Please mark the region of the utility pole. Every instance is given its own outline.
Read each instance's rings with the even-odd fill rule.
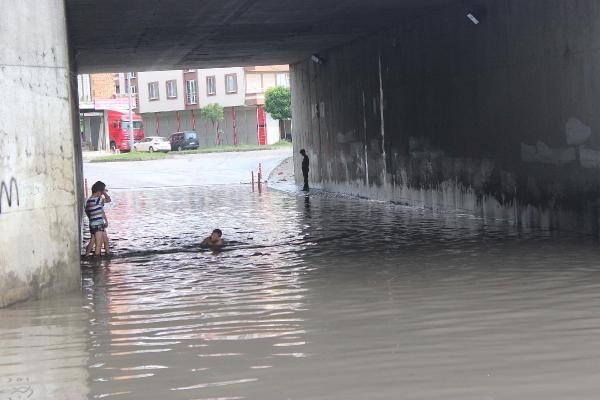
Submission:
[[[129,123],[130,145],[130,151],[133,151],[134,147],[134,135],[133,122],[134,124],[133,117],[133,113],[132,108],[133,110],[132,101],[132,89],[131,80],[133,73],[129,72],[127,75],[128,93],[129,118]]]

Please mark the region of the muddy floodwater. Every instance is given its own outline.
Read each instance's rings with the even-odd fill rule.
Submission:
[[[597,243],[588,237],[547,231],[522,232],[507,221],[483,221],[464,214],[440,213],[316,192],[306,196],[290,184],[288,190],[253,192],[246,183],[209,184],[200,185],[112,189],[113,203],[107,208],[110,224],[108,232],[115,251],[113,257],[81,261],[82,291],[68,296],[19,304],[0,311],[0,399],[192,399],[196,400],[379,399],[535,400],[596,399],[600,391],[600,255]],[[230,244],[220,252],[199,249],[198,242],[218,226]]]

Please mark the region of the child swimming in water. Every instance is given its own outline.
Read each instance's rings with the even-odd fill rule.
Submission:
[[[203,247],[221,247],[225,245],[225,244],[224,240],[220,237],[222,237],[222,231],[219,229],[214,229],[211,235],[203,240],[201,243],[202,248]]]

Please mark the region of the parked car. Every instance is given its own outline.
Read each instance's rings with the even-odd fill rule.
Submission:
[[[196,149],[199,147],[198,134],[193,131],[185,131],[183,132],[178,132],[171,134],[169,139],[171,146],[171,150],[176,150],[180,151],[186,149]]]
[[[155,152],[153,151],[167,152],[171,150],[171,146],[169,142],[166,138],[158,136],[153,136],[151,137],[147,137],[140,141],[134,144],[134,150],[138,151],[142,151]]]

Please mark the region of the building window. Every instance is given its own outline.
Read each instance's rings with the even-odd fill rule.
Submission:
[[[177,81],[175,80],[170,80],[166,81],[166,95],[168,99],[176,99],[177,97]]]
[[[276,78],[276,85],[279,86],[289,87],[290,86],[289,77],[289,73],[285,72],[286,73],[277,73]]]
[[[132,94],[136,93],[135,89],[136,85],[136,73],[132,72],[131,72],[127,74],[123,74],[124,78],[124,82],[122,85],[122,91],[124,94],[128,94],[130,90]]]
[[[158,82],[154,81],[156,82],[149,82],[148,85],[149,100],[158,100],[159,98],[159,86]]]
[[[208,76],[206,77],[207,89],[207,95],[209,96],[216,95],[216,81],[215,76]]]
[[[78,82],[79,100],[83,102],[92,102],[91,87],[91,77],[87,73],[83,75],[78,75]]]
[[[196,80],[187,80],[186,83],[186,100],[187,104],[197,104],[197,85]]]
[[[138,94],[137,93],[137,85],[133,84],[131,86],[131,91],[132,95]]]
[[[237,74],[233,73],[234,74],[226,74],[225,77],[225,81],[226,93],[228,94],[232,94],[237,93]]]

